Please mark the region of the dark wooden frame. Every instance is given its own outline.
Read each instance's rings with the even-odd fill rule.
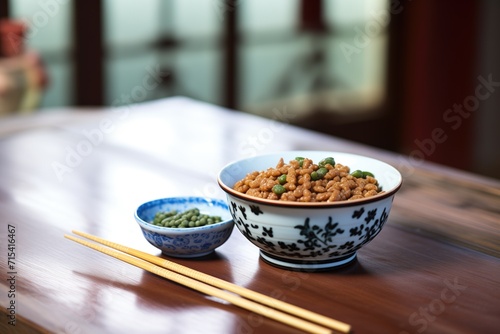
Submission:
[[[224,54],[222,67],[224,72],[223,74],[224,82],[224,95],[223,100],[224,106],[234,109],[238,108],[238,58],[238,0],[224,0],[224,21],[225,23],[224,28],[225,33],[224,44]]]
[[[103,37],[103,7],[102,0],[88,0],[86,1],[75,1],[73,4],[73,31],[74,41],[73,45],[74,71],[74,104],[83,106],[104,105],[105,87],[104,67],[103,62],[104,58]]]
[[[10,9],[10,5],[8,0],[0,0],[0,19],[8,18],[9,17]]]

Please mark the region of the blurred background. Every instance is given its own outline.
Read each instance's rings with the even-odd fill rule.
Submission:
[[[412,163],[430,161],[500,179],[500,48],[498,40],[500,12],[500,2],[493,0],[466,1],[396,0],[152,0],[0,0],[1,35],[0,82],[0,116],[5,117],[12,114],[49,112],[63,106],[117,106],[175,96],[184,96],[226,107],[275,119],[407,155]]]

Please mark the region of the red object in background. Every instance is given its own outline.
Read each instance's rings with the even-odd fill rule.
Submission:
[[[486,80],[488,73],[478,73],[476,65],[478,13],[478,6],[477,2],[461,1],[407,1],[400,14],[404,17],[403,25],[405,38],[400,46],[404,58],[401,69],[404,73],[402,110],[403,114],[402,132],[403,150],[416,164],[423,159],[469,171],[472,167],[473,143],[475,122],[474,111],[465,117],[453,111],[455,105],[463,105],[466,100],[475,94],[475,90],[481,83],[477,78],[482,75]]]
[[[25,51],[25,46],[24,39],[27,28],[23,22],[8,19],[0,20],[0,57],[11,57],[20,55]]]
[[[43,91],[48,84],[48,78],[46,70],[41,57],[37,51],[27,49],[25,41],[25,35],[28,28],[23,22],[9,19],[2,19],[0,22],[0,66],[2,70],[0,74],[0,115],[4,115],[18,112],[33,111],[39,107]]]
[[[2,19],[0,22],[0,57],[10,58],[24,55],[25,57],[26,65],[32,68],[36,71],[35,85],[42,89],[48,85],[48,77],[43,60],[38,53],[34,51],[26,50],[25,42],[24,39],[28,28],[22,21],[7,19]]]

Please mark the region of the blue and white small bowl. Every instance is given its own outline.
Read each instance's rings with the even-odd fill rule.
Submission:
[[[172,197],[149,201],[140,205],[137,209],[134,215],[136,220],[139,225],[146,240],[151,244],[161,250],[164,255],[174,257],[184,258],[199,257],[207,255],[226,242],[231,235],[234,225],[227,203],[223,200],[201,197]],[[197,227],[181,228],[176,228],[156,226],[151,223],[156,213],[160,211],[185,211],[193,208],[198,208],[202,214],[206,214],[214,216],[220,216],[223,221],[215,224]]]
[[[382,229],[388,218],[394,197],[402,183],[402,176],[395,168],[380,160],[348,153],[324,151],[286,151],[252,157],[233,162],[223,167],[218,176],[218,183],[226,193],[232,216],[238,229],[249,241],[260,249],[261,258],[270,264],[287,269],[308,271],[325,270],[349,264],[355,260],[357,251],[376,237]],[[306,157],[318,162],[327,157],[333,157],[337,162],[348,166],[353,170],[367,170],[374,173],[385,193],[368,198],[348,201],[316,203],[287,202],[254,197],[235,191],[232,186],[250,172],[265,170],[276,165],[281,157],[287,163],[296,157]]]

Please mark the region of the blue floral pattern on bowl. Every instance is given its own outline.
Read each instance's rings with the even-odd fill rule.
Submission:
[[[248,205],[244,202],[234,198],[230,198],[230,210],[237,227],[248,240],[260,248],[263,259],[273,264],[289,267],[296,266],[306,270],[310,263],[315,269],[328,268],[349,263],[355,259],[357,251],[376,237],[382,229],[388,218],[393,197],[384,200],[385,204],[377,203],[369,203],[362,206],[348,207],[334,213],[330,212],[320,215],[305,215],[296,219],[289,219],[288,223],[276,224],[279,226],[271,226],[266,219],[267,207],[256,205]],[[277,222],[276,217],[273,221]]]
[[[261,258],[266,262],[279,267],[295,270],[305,270],[309,271],[324,270],[338,267],[354,262],[358,251],[374,239],[380,232],[387,221],[396,192],[400,189],[402,182],[401,174],[395,168],[380,160],[349,153],[324,151],[286,151],[260,155],[235,161],[223,167],[218,176],[218,183],[226,195],[235,224],[244,237],[260,250]],[[233,190],[234,184],[253,171],[260,171],[275,166],[281,158],[287,162],[296,157],[307,157],[317,162],[329,156],[354,170],[368,170],[374,174],[384,191],[376,196],[360,199],[334,202],[312,203],[280,201],[250,196]]]
[[[225,243],[230,236],[234,226],[233,220],[226,202],[222,200],[202,197],[174,197],[159,199],[147,202],[139,206],[135,213],[135,218],[139,225],[146,240],[151,244],[161,250],[164,255],[176,257],[197,257],[207,255],[211,253],[218,247]],[[157,226],[150,223],[158,211],[169,211],[173,210],[184,211],[196,207],[203,213],[221,216],[223,221],[219,223],[197,227],[183,228],[173,228]]]

